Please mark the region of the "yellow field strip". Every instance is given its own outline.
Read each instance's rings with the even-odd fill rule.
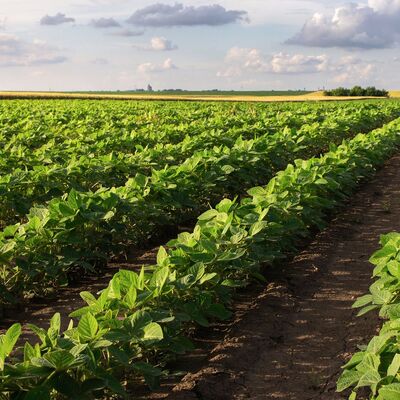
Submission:
[[[24,92],[4,91],[0,93],[0,99],[88,99],[143,100],[193,101],[230,101],[234,102],[241,101],[264,102],[283,102],[318,101],[361,100],[370,99],[373,97],[330,97],[324,96],[322,92],[315,92],[304,95],[292,96],[258,96],[234,95],[230,96],[218,95],[188,95],[182,94],[176,95],[154,94],[100,94],[78,93],[52,92]],[[391,97],[400,97],[400,91],[391,91]]]
[[[315,92],[297,96],[248,96],[244,95],[240,96],[212,95],[191,95],[181,94],[177,95],[161,94],[104,94],[53,92],[15,92],[5,91],[0,93],[0,99],[65,99],[122,100],[149,100],[192,101],[246,101],[263,102],[267,103],[271,102],[290,101],[327,101],[350,100],[359,100],[372,99],[377,97],[333,97],[324,96],[322,92]],[[400,97],[400,91],[390,91],[390,97]]]

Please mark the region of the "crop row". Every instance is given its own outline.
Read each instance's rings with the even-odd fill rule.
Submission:
[[[254,187],[248,191],[249,196],[239,201],[226,199],[200,216],[192,233],[183,233],[168,243],[168,250],[161,247],[158,253],[156,265],[141,269],[140,273],[124,270],[119,271],[111,280],[108,286],[97,296],[88,292],[80,294],[88,305],[70,314],[78,323],[71,321],[67,331],[60,330],[60,314],[53,315],[48,331],[30,325],[40,342],[34,345],[25,342],[22,359],[10,357],[20,335],[22,326],[15,324],[0,338],[0,390],[4,399],[90,399],[113,395],[125,396],[125,390],[121,382],[133,374],[143,375],[150,386],[156,385],[162,370],[163,362],[171,355],[190,350],[192,346],[186,335],[187,329],[197,324],[206,326],[212,318],[228,318],[230,314],[226,307],[235,287],[243,286],[252,278],[262,279],[260,264],[270,264],[282,258],[295,248],[301,238],[308,236],[313,229],[322,227],[328,214],[353,191],[359,181],[372,173],[400,144],[400,118],[384,127],[367,134],[359,134],[354,139],[345,141],[338,147],[333,147],[323,157],[297,161],[279,173],[264,187]]]
[[[244,134],[250,133],[252,139],[257,133],[274,132],[285,126],[298,128],[305,123],[321,122],[335,107],[324,108],[314,105],[296,107],[288,105],[282,106],[228,105],[220,103],[215,104],[181,103],[171,106],[167,103],[115,102],[64,102],[56,101],[26,102],[4,102],[0,104],[0,171],[4,173],[11,172],[15,167],[30,169],[36,166],[55,164],[67,165],[70,158],[85,156],[99,157],[113,152],[122,154],[135,152],[137,148],[162,144],[176,144],[188,137],[194,137],[205,132],[224,132],[235,129]],[[364,103],[359,108],[379,110],[379,105],[374,103]],[[337,107],[353,108],[356,113],[358,108],[347,103]]]
[[[354,304],[354,308],[361,308],[359,315],[363,315],[373,310],[379,310],[379,315],[386,320],[380,330],[378,335],[374,336],[367,345],[359,346],[361,351],[355,353],[346,365],[337,385],[338,392],[353,387],[349,399],[356,400],[358,388],[368,388],[371,400],[396,400],[400,398],[400,233],[390,233],[381,237],[381,248],[371,256],[370,261],[375,267],[373,271],[374,283],[370,286],[369,293],[359,298]]]
[[[205,132],[217,134],[234,130],[237,135],[242,134],[244,138],[249,139],[266,132],[275,133],[287,126],[296,129],[305,124],[322,123],[325,118],[333,113],[339,114],[341,110],[348,115],[353,114],[356,119],[360,120],[362,115],[374,112],[377,117],[382,109],[399,109],[397,102],[382,103],[374,102],[355,104],[344,103],[325,108],[312,104],[296,108],[288,105],[279,107],[242,105],[229,108],[221,103],[217,106],[194,105],[190,107],[181,105],[169,108],[162,104],[145,103],[150,105],[141,109],[134,103],[125,104],[118,102],[119,107],[114,107],[113,103],[100,107],[93,102],[73,104],[40,102],[40,111],[34,112],[32,103],[18,103],[14,111],[9,103],[0,105],[0,118],[13,113],[16,126],[0,125],[0,143],[2,144],[0,152],[0,173],[9,173],[16,169],[24,170],[57,164],[65,168],[69,165],[71,159],[75,160],[81,157],[91,159],[105,156],[112,152],[119,156],[140,151],[147,146],[158,146],[176,144],[184,140],[189,140]],[[193,118],[192,114],[187,114],[191,110],[195,114],[204,115],[204,120]],[[178,116],[170,124],[170,114]],[[139,122],[142,116],[145,122],[135,124],[130,121]],[[9,117],[2,124],[11,123]],[[125,111],[127,115],[123,115],[120,111]],[[370,124],[366,121],[364,127]]]
[[[214,146],[221,146],[232,149],[238,141],[242,142],[242,130],[232,128],[227,131],[217,131],[198,134],[192,138],[187,138],[176,144],[161,144],[151,148],[137,149],[133,154],[121,153],[113,153],[99,157],[84,156],[77,158],[72,158],[67,165],[52,163],[48,165],[37,166],[32,169],[16,169],[11,173],[2,175],[0,179],[0,220],[3,226],[20,221],[33,205],[43,204],[53,198],[62,195],[73,188],[79,191],[95,190],[101,187],[122,186],[128,178],[138,174],[151,175],[167,165],[177,165],[191,157],[195,158],[209,148],[212,154]],[[318,136],[321,142],[314,146],[316,152],[321,151],[330,141],[334,142],[346,134],[373,129],[398,116],[400,112],[400,107],[393,107],[391,102],[389,106],[375,107],[362,107],[363,114],[358,113],[354,114],[352,107],[339,108],[334,110],[320,122],[311,124],[306,124],[295,130],[293,126],[283,126],[281,130],[275,133],[270,130],[256,136],[269,138],[271,144],[276,143],[282,146],[282,153],[292,151],[294,141],[303,140],[304,146],[309,146],[314,137]],[[288,146],[282,142],[280,135],[290,138]],[[300,155],[306,157],[316,153],[312,150]],[[285,165],[274,165],[280,169]]]
[[[350,135],[352,126],[345,121],[348,116],[342,121],[332,121],[329,125],[304,129],[295,132],[288,130],[272,135],[265,135],[253,140],[237,140],[233,147],[217,147],[197,153],[178,166],[170,166],[160,170],[152,170],[151,177],[139,174],[127,181],[125,185],[109,189],[102,188],[95,192],[80,192],[72,189],[66,196],[53,198],[48,204],[32,208],[26,218],[27,222],[7,226],[0,234],[0,300],[2,304],[22,302],[25,296],[43,295],[54,286],[68,284],[68,277],[79,269],[97,271],[112,257],[120,253],[125,248],[142,243],[165,226],[175,225],[195,217],[210,204],[214,204],[228,194],[242,194],[245,188],[268,181],[278,171],[297,158],[307,158],[326,150],[330,143],[338,143],[344,138]],[[10,213],[10,209],[3,204],[4,214]],[[358,119],[351,118],[356,128]]]

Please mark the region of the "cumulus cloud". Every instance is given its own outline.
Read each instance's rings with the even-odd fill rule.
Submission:
[[[268,55],[264,55],[258,48],[247,48],[233,47],[227,53],[225,59],[224,68],[217,72],[217,76],[223,78],[230,80],[246,79],[268,75],[277,75],[322,74],[335,84],[346,85],[352,85],[356,84],[365,85],[370,84],[377,72],[377,61],[370,61],[352,56],[346,56],[338,59],[330,57],[324,54],[318,55],[293,54],[279,53]]]
[[[278,53],[271,55],[263,55],[259,49],[253,48],[244,48],[234,47],[229,50],[225,58],[225,62],[228,66],[223,70],[218,72],[216,76],[225,77],[241,76],[245,72],[254,72],[280,74],[319,73],[327,70],[329,61],[326,55],[311,56],[300,54],[296,54],[292,55],[283,53]]]
[[[352,56],[343,57],[331,67],[331,71],[334,72],[333,81],[337,84],[343,85],[366,84],[371,84],[371,78],[373,78],[377,71],[377,69],[374,63],[362,60],[362,59]]]
[[[120,24],[113,18],[101,18],[97,19],[94,19],[91,21],[91,25],[96,28],[101,28],[99,29],[105,28],[109,28],[120,27]]]
[[[181,3],[177,3],[173,5],[169,5],[160,3],[157,3],[137,10],[126,22],[136,25],[149,27],[182,26],[193,26],[200,25],[217,26],[247,20],[247,12],[240,10],[228,10],[218,4],[194,7],[196,6],[185,6]]]
[[[116,32],[114,32],[111,34],[115,36],[128,37],[136,37],[141,36],[145,33],[144,32],[143,30],[137,30],[133,31],[128,29],[124,29]]]
[[[28,42],[20,40],[17,36],[8,34],[0,34],[0,66],[4,67],[17,66],[30,66],[48,64],[57,64],[65,62],[67,58],[59,54],[56,48],[49,46],[46,42],[35,39],[33,42]]]
[[[68,17],[65,14],[61,13],[57,13],[57,14],[53,16],[47,15],[41,18],[40,23],[42,25],[48,25],[52,26],[64,24],[65,23],[74,22],[75,20],[74,18]]]
[[[177,49],[177,46],[174,44],[169,40],[164,37],[152,37],[150,45],[152,50],[159,51],[169,51]]]
[[[157,73],[175,69],[177,69],[177,66],[173,63],[171,58],[167,58],[162,64],[157,64],[149,62],[141,64],[137,67],[137,71],[140,73],[146,74],[153,73]]]
[[[169,51],[176,50],[178,47],[169,40],[164,37],[154,37],[150,40],[150,44],[142,44],[134,45],[134,47],[141,50],[154,51]]]
[[[400,0],[369,0],[367,5],[361,4],[350,3],[340,7],[336,8],[333,14],[316,13],[306,22],[298,33],[287,41],[288,44],[292,44],[319,47],[336,47],[370,49],[377,48],[386,48],[394,45],[400,41]]]
[[[322,72],[327,70],[328,66],[328,57],[325,55],[312,56],[308,56],[301,54],[297,54],[291,55],[282,53],[278,53],[273,55],[270,62],[272,73],[295,73],[293,74],[302,73],[309,73]]]

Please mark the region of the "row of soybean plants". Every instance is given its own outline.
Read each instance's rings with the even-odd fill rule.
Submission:
[[[158,144],[176,144],[189,137],[191,138],[205,132],[237,130],[248,139],[267,132],[276,132],[287,126],[293,128],[299,128],[303,125],[322,121],[335,110],[342,109],[349,115],[351,111],[356,115],[373,109],[377,111],[382,107],[398,107],[396,103],[367,103],[356,105],[347,103],[323,108],[319,105],[311,104],[294,106],[287,104],[283,106],[257,105],[195,104],[190,107],[185,103],[171,105],[148,103],[138,106],[134,103],[99,103],[94,102],[80,103],[49,102],[45,101],[38,103],[38,112],[29,102],[24,102],[12,109],[9,103],[0,103],[0,118],[13,112],[18,116],[16,127],[7,119],[0,124],[0,141],[1,145],[0,172],[5,173],[10,172],[19,166],[30,169],[36,166],[51,164],[65,165],[71,157],[108,155],[112,151],[118,153],[131,153],[146,146],[153,147]],[[147,106],[152,117],[136,125],[129,120],[138,121],[145,112]],[[208,114],[202,119],[193,119],[192,114],[196,114],[196,109],[207,110]],[[178,114],[179,119],[175,118],[172,122],[167,122],[170,114]],[[64,107],[68,112],[72,109],[75,113],[67,112],[67,117],[63,113]]]
[[[396,400],[400,398],[400,233],[393,232],[381,237],[381,248],[371,256],[370,261],[374,266],[373,274],[374,282],[370,287],[369,293],[359,298],[354,304],[354,308],[361,308],[359,315],[363,315],[373,310],[379,310],[379,315],[386,320],[381,327],[378,335],[374,336],[368,344],[359,346],[360,351],[355,354],[344,367],[344,371],[338,381],[337,390],[341,391],[352,388],[349,398],[353,400],[357,399],[359,388],[368,389],[370,400]]]
[[[75,143],[68,142],[67,148],[58,146],[52,141],[48,141],[36,151],[34,165],[27,165],[27,159],[22,163],[5,152],[0,159],[10,164],[11,171],[4,171],[0,179],[0,220],[2,225],[19,221],[28,211],[32,205],[45,202],[68,191],[73,188],[80,191],[93,190],[106,186],[120,186],[137,173],[149,175],[152,168],[158,169],[168,165],[178,165],[199,150],[210,149],[214,146],[223,146],[232,147],[241,136],[247,139],[279,132],[285,129],[290,129],[300,137],[302,133],[308,132],[310,135],[319,130],[330,131],[334,136],[337,131],[360,131],[373,128],[398,115],[400,106],[396,103],[364,103],[360,105],[340,105],[321,116],[314,106],[301,106],[302,111],[308,109],[308,113],[301,118],[296,114],[296,118],[288,120],[280,114],[268,117],[268,122],[262,118],[256,123],[261,126],[249,125],[238,127],[225,121],[226,128],[201,132],[192,137],[186,136],[176,143],[162,143],[149,147],[137,146],[134,150],[120,138],[118,132],[110,130],[106,139],[121,141],[123,147],[127,149],[131,148],[131,152],[113,152],[105,154],[97,154],[97,149],[102,152],[108,145],[96,139],[89,149],[83,144],[80,137]],[[34,141],[29,135],[29,130],[25,130],[22,137]],[[18,157],[24,157],[26,152],[19,150]],[[90,128],[91,124],[86,118],[85,122]],[[239,116],[245,119],[241,109]],[[64,157],[60,162],[59,153]],[[90,136],[85,134],[83,140]],[[225,118],[230,119],[229,113]],[[84,132],[89,129],[86,125]],[[300,128],[299,121],[303,124]]]
[[[319,107],[313,106],[314,115],[310,115],[309,107],[280,106],[264,107],[246,104],[240,105],[188,103],[114,102],[79,101],[75,102],[55,101],[14,101],[0,103],[0,116],[1,172],[8,172],[17,166],[11,162],[15,159],[27,168],[48,163],[66,163],[70,157],[92,154],[99,156],[113,152],[131,153],[139,146],[153,146],[157,144],[176,144],[188,136],[192,137],[207,131],[220,130],[225,131],[234,128],[255,134],[259,131],[265,132],[266,128],[275,129],[275,125],[299,127],[300,122],[309,123],[321,120],[326,113]],[[8,159],[12,160],[7,164]]]
[[[202,213],[193,231],[181,234],[158,251],[157,264],[137,272],[121,270],[111,280],[108,286],[97,295],[86,291],[80,294],[88,305],[71,313],[73,319],[65,331],[61,330],[59,313],[53,316],[48,330],[30,326],[40,342],[35,344],[25,343],[21,356],[11,356],[21,332],[21,326],[14,323],[0,339],[0,391],[4,399],[89,399],[127,395],[123,384],[135,375],[142,375],[150,386],[155,386],[164,372],[164,362],[174,355],[190,350],[192,346],[187,336],[188,330],[197,325],[207,326],[213,318],[230,318],[229,306],[234,288],[246,285],[250,279],[262,279],[259,265],[272,263],[294,249],[301,239],[324,225],[327,214],[353,192],[359,181],[371,174],[400,144],[400,118],[382,128],[346,141],[337,147],[332,146],[330,151],[321,157],[297,161],[279,173],[266,186],[249,189],[248,196],[240,200],[224,199],[214,208]]]
[[[129,132],[132,124],[127,121],[119,122],[120,110],[128,112],[125,103],[118,102],[117,116],[100,126],[96,122],[100,116],[95,113],[110,111],[110,105],[100,107],[91,101],[83,111],[79,109],[79,103],[74,105],[72,109],[76,113],[71,115],[71,104],[55,102],[57,106],[55,115],[48,116],[52,103],[40,102],[44,109],[40,115],[26,109],[30,103],[23,103],[15,112],[22,115],[28,114],[24,125],[18,124],[19,133],[11,136],[11,140],[4,143],[0,161],[3,165],[0,181],[1,206],[2,214],[0,218],[3,224],[12,222],[25,214],[33,204],[40,204],[73,188],[77,190],[95,190],[102,186],[121,186],[126,180],[137,172],[149,174],[152,168],[161,168],[165,165],[177,165],[197,151],[223,145],[231,147],[241,135],[248,139],[287,128],[298,129],[299,121],[313,123],[318,120],[323,121],[329,113],[321,116],[318,112],[309,112],[302,118],[292,118],[296,113],[285,111],[279,114],[273,114],[269,108],[264,111],[260,109],[253,113],[245,113],[242,108],[234,112],[237,117],[231,118],[232,111],[221,107],[209,116],[209,120],[170,126],[166,124],[168,113],[176,114],[176,110],[166,109],[149,103],[149,109],[159,117],[163,126],[156,117],[154,123],[142,124],[146,131],[136,130],[127,137],[120,133],[124,122],[128,128],[122,128]],[[15,128],[5,125],[9,118],[0,125],[1,132],[13,132]],[[186,121],[187,105],[180,114],[182,121]],[[73,119],[68,120],[62,112],[64,105],[68,116]],[[163,142],[162,136],[167,137],[169,142]],[[225,118],[222,122],[221,112],[225,112]],[[32,148],[35,143],[40,143],[37,149]],[[176,108],[179,112],[183,106],[179,104]],[[373,111],[378,114],[378,107],[374,106]],[[141,115],[133,115],[137,120]],[[72,135],[71,129],[78,133]],[[290,119],[281,115],[290,115]]]
[[[156,171],[168,166],[178,165],[191,157],[196,158],[198,153],[216,146],[224,146],[220,148],[232,148],[252,133],[253,137],[270,137],[271,143],[282,142],[281,138],[276,139],[277,135],[284,137],[293,136],[292,142],[305,137],[305,142],[312,140],[314,136],[318,136],[317,146],[301,156],[308,156],[322,150],[324,144],[343,138],[343,134],[348,134],[372,129],[398,116],[400,111],[400,103],[375,104],[362,103],[356,113],[353,106],[339,106],[323,117],[320,122],[307,123],[298,128],[294,124],[282,125],[277,117],[264,127],[264,132],[258,131],[255,134],[250,126],[247,134],[243,134],[243,128],[238,129],[233,127],[227,130],[217,130],[200,133],[193,137],[188,137],[175,144],[160,144],[153,147],[138,148],[132,153],[112,153],[98,157],[91,154],[70,158],[67,163],[47,163],[29,168],[16,168],[12,172],[3,174],[0,178],[0,225],[3,226],[20,221],[33,205],[42,204],[73,189],[80,191],[94,191],[102,187],[123,186],[126,181],[137,174],[151,175]],[[282,147],[282,152],[292,150],[290,142],[287,147]],[[316,120],[315,113],[310,112],[310,120]],[[51,151],[46,151],[46,157],[51,158]],[[285,165],[277,165],[279,170]],[[324,142],[320,137],[325,134]]]
[[[275,173],[297,158],[314,156],[326,150],[330,143],[338,143],[358,127],[356,117],[346,115],[343,120],[331,121],[328,125],[322,124],[295,131],[287,129],[273,135],[267,134],[252,140],[237,140],[231,148],[224,146],[198,152],[184,161],[181,165],[152,170],[150,175],[137,174],[121,186],[84,192],[73,189],[64,196],[53,198],[49,203],[33,207],[25,218],[26,222],[8,225],[0,233],[0,304],[19,303],[35,295],[44,295],[55,286],[68,284],[70,274],[76,273],[77,269],[100,272],[109,259],[120,254],[127,248],[140,245],[162,229],[192,219],[211,204],[230,194],[241,194],[245,189],[257,184],[268,182]],[[11,213],[10,209],[3,204],[4,211]],[[354,126],[346,122],[347,118],[354,122]]]
[[[173,144],[160,144],[150,147],[137,147],[133,153],[120,153],[114,152],[100,156],[94,156],[91,152],[84,156],[78,156],[74,155],[65,163],[54,162],[37,165],[32,168],[16,168],[12,172],[3,174],[0,179],[1,207],[2,212],[0,216],[4,223],[19,220],[20,216],[25,214],[33,204],[40,204],[73,188],[80,191],[95,190],[103,186],[122,186],[128,178],[133,176],[137,173],[150,174],[152,168],[160,169],[167,165],[178,165],[197,151],[211,149],[215,146],[221,146],[232,147],[243,134],[242,129],[232,128],[225,130],[215,130],[203,132],[191,137],[186,137],[180,142]],[[332,114],[327,120],[321,123],[323,127],[327,124],[337,123]],[[262,135],[272,134],[278,123],[271,123],[272,130],[266,129]],[[347,120],[343,123],[339,118],[338,124],[345,130],[351,125]],[[378,120],[389,118],[389,109]],[[283,125],[280,130],[296,128],[290,125]],[[52,153],[46,150],[46,157],[51,159]],[[255,137],[260,136],[260,132],[251,134]],[[378,110],[374,109],[372,114],[377,114]],[[350,119],[350,109],[346,119]],[[102,149],[101,143],[95,145]],[[370,120],[375,119],[375,115],[371,116]],[[254,131],[250,127],[249,132]],[[252,136],[248,132],[246,136]],[[71,147],[73,152],[75,147]]]

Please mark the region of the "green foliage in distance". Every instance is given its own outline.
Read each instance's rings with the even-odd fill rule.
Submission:
[[[348,88],[340,87],[335,89],[329,90],[324,91],[324,95],[329,96],[343,96],[364,97],[388,97],[390,93],[386,90],[382,89],[378,89],[374,87],[369,87],[363,88],[360,86],[355,86],[352,88]]]

